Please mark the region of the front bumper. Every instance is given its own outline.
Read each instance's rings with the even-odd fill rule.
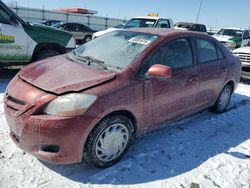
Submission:
[[[89,134],[93,127],[99,122],[101,118],[85,116],[71,117],[62,117],[42,114],[43,106],[56,97],[56,96],[41,90],[27,83],[16,76],[10,83],[4,98],[4,111],[6,119],[10,129],[10,135],[13,140],[20,148],[42,160],[53,163],[57,163],[64,164],[80,162],[82,159],[82,153],[84,145]]]
[[[28,117],[25,114],[18,117],[12,116],[6,113],[5,112],[6,119],[8,124],[10,128],[10,135],[14,142],[22,149],[27,152],[44,161],[52,163],[66,164],[80,162],[82,159],[82,153],[84,145],[89,134],[93,126],[100,120],[99,118],[85,117],[71,118],[73,117],[60,117],[48,115],[36,115]]]

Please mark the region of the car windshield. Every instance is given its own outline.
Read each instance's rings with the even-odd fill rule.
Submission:
[[[159,38],[157,37],[159,36],[150,34],[134,32],[126,31],[114,31],[102,36],[82,45],[73,51],[73,52],[70,54],[83,63],[87,63],[89,66],[93,62],[101,64],[102,67],[111,71],[118,72],[125,68],[154,41]]]
[[[158,20],[154,19],[140,18],[134,18],[130,20],[125,24],[126,25],[122,28],[127,29],[125,28],[141,27],[152,27],[154,26],[156,21]]]
[[[241,37],[243,33],[243,31],[242,30],[230,29],[222,29],[217,33],[220,35],[225,35],[235,37]]]

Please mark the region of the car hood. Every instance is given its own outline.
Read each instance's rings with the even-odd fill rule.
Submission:
[[[243,47],[235,49],[233,52],[234,53],[250,53],[250,46],[246,46],[248,47]]]
[[[223,35],[214,34],[213,37],[217,39],[218,41],[223,42],[227,42],[234,37],[231,36]]]
[[[72,34],[66,31],[62,30],[52,27],[39,24],[29,23],[25,25],[24,29],[27,34],[37,43],[49,43],[53,42],[53,44],[57,44],[62,46],[64,47],[68,47],[69,41],[71,41],[73,38]],[[72,45],[69,47],[72,48],[76,46]]]
[[[67,92],[75,92],[83,90],[100,84],[108,81],[114,78],[116,74],[114,73],[108,73],[104,71],[97,70],[84,64],[73,62],[67,59],[63,55],[54,57],[39,61],[31,64],[23,68],[19,73],[19,77],[25,81],[43,90],[55,93],[60,94]]]

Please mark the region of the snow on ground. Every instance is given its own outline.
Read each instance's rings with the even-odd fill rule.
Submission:
[[[83,162],[79,164],[69,165],[57,165],[47,164],[22,151],[13,143],[8,135],[9,130],[3,115],[3,93],[9,80],[0,80],[0,188],[17,187],[39,187],[43,188],[48,187],[58,188],[69,187],[105,188],[122,187],[144,187],[148,188],[167,187],[199,187],[198,186],[208,188],[213,187],[234,188],[243,187],[250,188],[250,86],[245,84],[240,84],[235,94],[233,95],[228,112],[220,115],[205,111],[137,139],[134,143],[125,157],[117,164],[109,168],[104,169],[92,168]]]

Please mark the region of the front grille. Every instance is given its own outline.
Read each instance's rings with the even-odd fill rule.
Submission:
[[[248,53],[234,53],[234,55],[235,55],[239,58],[242,63],[245,63],[250,64],[250,54]]]
[[[19,116],[24,113],[28,110],[34,106],[35,105],[29,104],[26,102],[10,95],[9,96],[9,92],[6,97],[5,103],[6,101],[6,107],[7,107],[6,109],[9,115],[18,116]]]
[[[18,99],[11,96],[9,96],[8,95],[7,100],[9,100],[20,105],[25,105],[27,104],[23,101]]]

